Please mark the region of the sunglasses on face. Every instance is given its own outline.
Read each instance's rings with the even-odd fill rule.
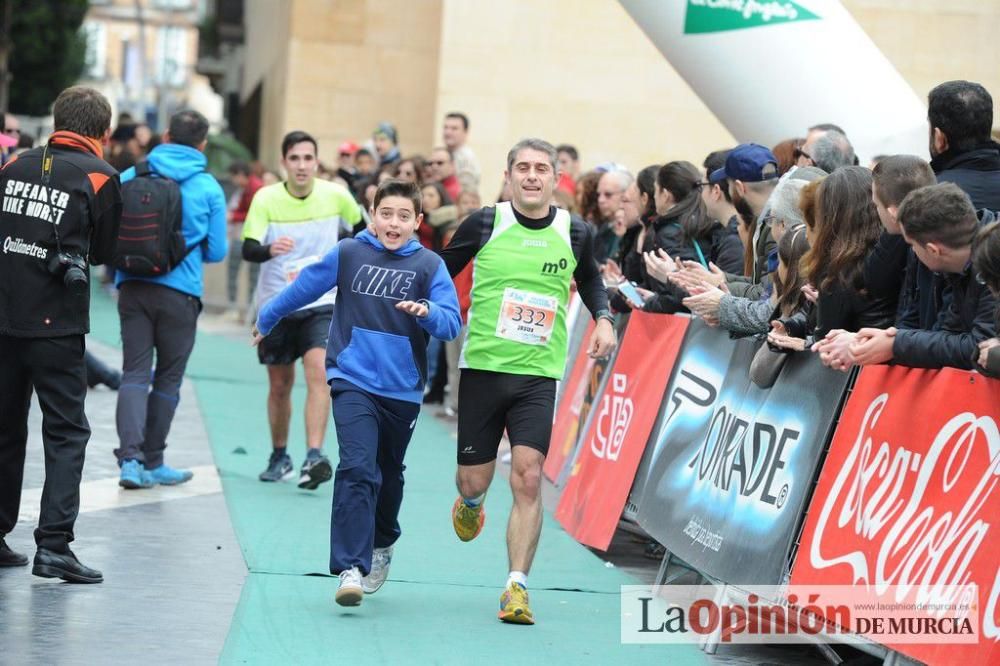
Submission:
[[[801,157],[804,157],[813,162],[815,162],[811,155],[806,152],[800,148],[796,148],[793,154],[796,160]]]

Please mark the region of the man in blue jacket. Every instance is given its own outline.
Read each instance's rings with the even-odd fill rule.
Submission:
[[[340,458],[335,475],[332,512],[330,572],[341,577],[335,601],[342,606],[359,605],[364,595],[376,592],[386,580],[394,544],[401,534],[398,517],[403,491],[403,459],[421,407],[427,375],[426,347],[430,335],[446,341],[456,338],[462,323],[454,285],[441,258],[424,248],[412,235],[422,220],[420,191],[414,183],[391,179],[380,185],[375,195],[368,229],[354,238],[341,241],[323,259],[304,268],[298,277],[262,308],[252,334],[256,345],[277,325],[278,321],[337,286],[338,292],[326,349],[326,375],[331,391]]]
[[[162,142],[148,155],[148,164],[154,174],[173,180],[179,185],[182,211],[182,233],[189,252],[177,266],[162,276],[140,277],[117,270],[115,281],[119,291],[118,305],[123,345],[123,375],[118,397],[116,418],[120,447],[115,451],[121,470],[119,486],[131,489],[183,483],[193,478],[190,471],[174,469],[163,463],[166,440],[179,398],[179,391],[186,365],[195,341],[197,319],[202,308],[203,264],[223,261],[227,254],[226,203],[221,186],[205,169],[207,161],[203,151],[207,142],[208,122],[200,113],[184,109],[173,116]],[[133,167],[122,174],[123,184],[136,177]],[[154,350],[157,363],[150,388]]]

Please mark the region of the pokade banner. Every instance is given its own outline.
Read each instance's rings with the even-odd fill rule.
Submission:
[[[632,493],[639,525],[672,553],[708,576],[738,585],[779,585],[788,573],[790,553],[816,476],[818,466],[841,406],[849,375],[825,368],[812,353],[790,353],[775,384],[769,389],[759,388],[749,380],[749,366],[760,343],[750,340],[731,341],[727,333],[693,320],[664,398],[657,429],[648,442],[640,494]]]

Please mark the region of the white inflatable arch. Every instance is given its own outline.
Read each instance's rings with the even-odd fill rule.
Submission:
[[[830,122],[843,126],[863,165],[876,154],[911,153],[927,158],[928,133],[925,104],[837,0],[619,0],[624,8],[686,82],[740,142],[752,141],[769,146],[788,138],[805,135],[808,126]]]

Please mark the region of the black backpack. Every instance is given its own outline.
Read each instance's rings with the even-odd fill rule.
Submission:
[[[177,266],[197,244],[187,249],[182,232],[182,209],[180,187],[175,181],[157,174],[150,169],[148,162],[144,160],[135,165],[135,177],[122,185],[123,208],[114,266],[132,275],[144,277],[155,277],[164,275]]]

